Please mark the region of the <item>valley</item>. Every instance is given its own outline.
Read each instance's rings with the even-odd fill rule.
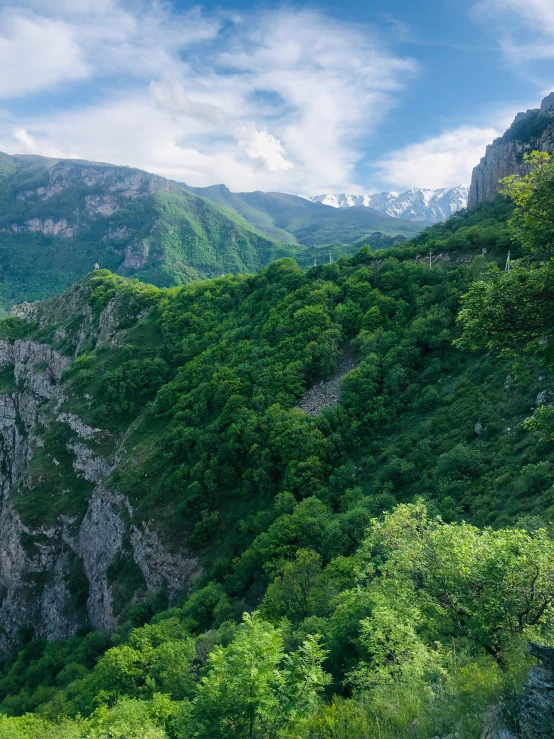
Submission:
[[[469,205],[430,227],[378,213],[368,206],[337,208],[280,193],[234,193],[222,186],[195,189],[134,169],[90,162],[1,155],[0,162],[0,238],[4,316],[0,331],[0,736],[15,739],[407,739],[497,737],[546,739],[552,736],[551,671],[554,616],[554,405],[552,258],[554,247],[554,166],[547,150],[554,119],[548,96],[541,110],[521,114],[475,169]],[[498,190],[481,186],[507,163]]]

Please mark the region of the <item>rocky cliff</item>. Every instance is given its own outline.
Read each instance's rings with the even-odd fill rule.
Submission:
[[[487,147],[485,155],[473,171],[468,201],[468,208],[473,208],[483,201],[491,201],[497,196],[501,188],[498,181],[511,174],[527,175],[530,167],[524,162],[524,155],[534,150],[552,153],[554,149],[554,92],[543,100],[540,108],[529,110],[524,113],[518,113],[511,126],[504,134]]]
[[[60,298],[45,304],[26,304],[14,310],[14,326],[29,338],[8,337],[0,340],[0,653],[11,650],[23,632],[48,639],[65,639],[82,626],[111,630],[118,622],[118,600],[124,587],[127,605],[163,588],[170,597],[187,586],[199,570],[196,558],[190,556],[184,546],[170,552],[152,525],[136,514],[129,499],[112,484],[111,476],[125,460],[126,428],[117,432],[89,425],[75,410],[76,397],[61,384],[62,376],[85,349],[118,347],[126,336],[120,321],[127,308],[118,298],[112,298],[98,314],[90,308],[91,288],[81,283]],[[145,320],[143,314],[133,321]]]

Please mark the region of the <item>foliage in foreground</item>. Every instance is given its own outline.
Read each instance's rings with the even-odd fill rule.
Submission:
[[[74,681],[55,687],[35,715],[3,720],[4,736],[42,738],[53,736],[121,739],[137,737],[275,739],[279,737],[426,737],[437,731],[460,732],[459,736],[476,736],[483,723],[486,707],[502,699],[507,710],[520,688],[528,666],[522,647],[525,638],[544,639],[551,635],[554,613],[554,542],[543,529],[531,534],[519,529],[482,531],[466,524],[446,524],[439,518],[431,518],[424,504],[403,505],[371,524],[360,548],[352,557],[356,572],[353,587],[337,589],[329,617],[317,617],[309,605],[301,620],[267,620],[265,602],[260,613],[245,614],[240,627],[226,621],[218,630],[194,637],[187,628],[187,608],[175,608],[154,618],[153,623],[136,629],[104,654],[93,669],[80,676],[74,666]],[[310,561],[300,552],[295,561],[299,582],[306,582],[306,602],[315,604],[322,580],[310,574]],[[323,690],[341,675],[347,697],[337,697],[330,703],[322,700]],[[47,664],[36,663],[33,679],[37,680]]]

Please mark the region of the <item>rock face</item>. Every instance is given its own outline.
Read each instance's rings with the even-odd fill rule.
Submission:
[[[498,194],[501,188],[499,180],[512,174],[527,175],[530,169],[523,159],[524,155],[534,150],[542,151],[550,153],[554,152],[554,92],[542,101],[540,109],[529,110],[525,113],[518,113],[511,126],[502,137],[498,138],[487,147],[485,155],[473,171],[468,201],[468,208],[473,208],[483,201],[492,201]]]
[[[26,231],[31,233],[40,232],[48,236],[60,236],[66,238],[71,238],[74,234],[74,228],[70,227],[67,220],[63,219],[56,221],[51,218],[42,220],[38,218],[28,219],[24,224],[12,224],[11,229],[16,233],[21,233]]]
[[[531,668],[524,695],[521,720],[522,732],[525,739],[551,739],[554,735],[554,648],[539,645],[531,642],[527,647],[531,654],[539,660],[540,664]]]
[[[110,484],[110,477],[123,454],[119,438],[102,429],[92,427],[68,408],[72,399],[64,395],[60,379],[73,360],[48,345],[27,338],[13,341],[0,340],[0,363],[4,392],[0,394],[0,654],[14,650],[23,630],[48,639],[65,639],[83,625],[109,630],[116,626],[119,612],[114,606],[114,593],[121,584],[109,569],[121,556],[133,564],[142,583],[130,596],[135,600],[162,588],[171,595],[186,589],[199,571],[198,561],[183,546],[171,552],[150,523],[138,519],[128,499]],[[83,285],[48,303],[50,318],[56,323],[69,314],[81,322],[72,343],[77,353],[83,341],[117,346],[119,326],[118,299],[112,299],[96,319],[83,303]],[[29,304],[13,312],[46,328],[48,322],[44,304]],[[59,436],[58,453],[54,455],[44,440],[53,432]],[[57,330],[54,336],[69,341],[68,330]],[[77,511],[73,509],[76,489],[82,497]]]
[[[331,407],[340,403],[341,397],[341,387],[342,379],[352,370],[357,366],[356,360],[347,352],[340,361],[337,371],[333,378],[327,381],[318,383],[308,390],[297,406],[297,408],[312,416],[317,416],[323,409]]]

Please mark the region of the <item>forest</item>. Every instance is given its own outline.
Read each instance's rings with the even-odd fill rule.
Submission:
[[[553,645],[554,593],[553,469],[554,407],[548,400],[553,374],[554,165],[546,155],[533,154],[531,175],[506,179],[502,197],[426,230],[405,245],[375,252],[367,245],[351,256],[303,271],[292,258],[280,259],[254,274],[235,275],[168,288],[157,288],[101,270],[83,280],[91,316],[98,316],[116,295],[125,318],[125,341],[113,346],[85,341],[63,375],[63,393],[86,423],[124,437],[127,453],[108,479],[168,539],[186,542],[203,567],[190,592],[171,599],[165,590],[147,595],[140,572],[124,548],[109,567],[119,625],[110,633],[91,629],[84,617],[75,635],[64,641],[47,641],[22,632],[19,651],[5,659],[0,672],[0,737],[7,739],[389,739],[478,738],[494,715],[516,736],[523,735],[521,693],[533,660],[525,648],[528,641]],[[70,488],[64,475],[71,462],[63,433],[52,425],[33,464],[42,484],[17,492],[13,502],[25,526],[46,525],[62,511],[83,517],[89,483]],[[347,353],[357,364],[342,380],[342,401],[312,417],[296,407],[307,389],[330,379]],[[70,319],[61,328],[12,317],[0,322],[0,337],[11,341],[27,336],[69,352]],[[86,585],[75,570],[75,610],[86,602]]]

